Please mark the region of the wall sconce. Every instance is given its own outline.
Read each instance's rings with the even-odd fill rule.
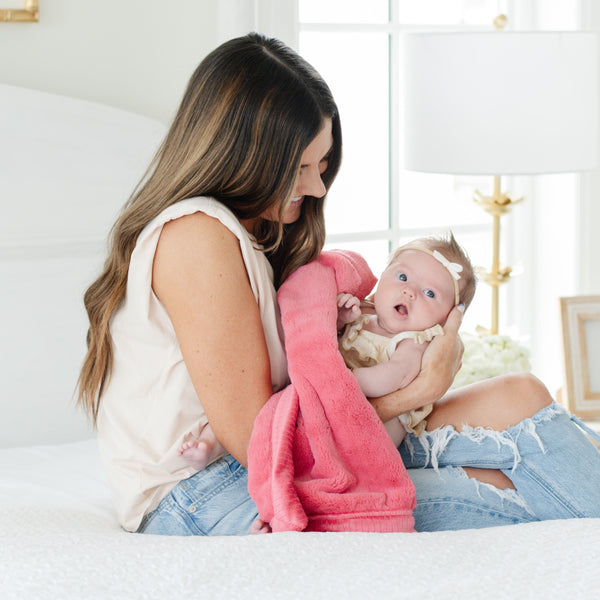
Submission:
[[[38,0],[25,0],[23,9],[0,9],[0,22],[39,22],[39,5]]]

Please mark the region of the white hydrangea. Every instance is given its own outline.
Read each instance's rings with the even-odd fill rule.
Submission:
[[[462,366],[455,379],[452,387],[455,388],[503,374],[522,372],[529,372],[532,368],[529,360],[530,352],[522,343],[508,335],[461,334],[465,349],[462,362]]]

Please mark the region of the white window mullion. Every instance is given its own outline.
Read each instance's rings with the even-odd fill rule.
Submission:
[[[597,207],[596,199],[600,190],[600,168],[593,172],[584,173],[579,176],[579,203],[576,226],[576,238],[578,242],[577,253],[577,265],[576,280],[578,293],[585,294],[595,294],[600,290],[600,277],[593,275],[598,272],[597,261],[599,245],[596,225],[600,220],[600,212]],[[579,4],[578,25],[583,30],[593,30],[598,31],[600,27],[600,12],[597,7],[597,0],[580,0]]]
[[[400,217],[399,213],[400,207],[399,198],[401,189],[400,182],[401,146],[401,100],[400,77],[400,61],[398,15],[398,2],[390,0],[390,23],[393,29],[389,40],[390,50],[389,65],[390,131],[390,150],[389,154],[390,184],[390,204],[389,208],[390,230],[390,251],[399,244],[400,237]]]
[[[278,0],[219,0],[217,4],[217,34],[220,42],[255,31],[278,38],[294,49],[298,49],[298,33],[299,29],[298,16],[298,0],[286,0],[282,2]]]
[[[255,0],[220,0],[217,4],[217,36],[220,43],[228,40],[245,34],[256,29]]]
[[[276,37],[292,48],[298,49],[299,22],[298,5],[298,0],[245,0],[254,2],[255,8],[255,16],[256,30],[270,36]]]

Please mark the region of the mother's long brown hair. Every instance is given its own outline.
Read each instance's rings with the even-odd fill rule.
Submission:
[[[124,300],[131,255],[141,232],[148,223],[169,206],[183,199],[200,196],[211,196],[223,203],[240,219],[254,219],[279,202],[281,215],[293,193],[302,153],[321,129],[325,117],[332,120],[333,144],[322,179],[328,190],[336,175],[341,161],[341,131],[338,111],[328,86],[310,65],[280,41],[253,33],[220,45],[202,61],[191,78],[175,119],[148,170],[111,230],[108,256],[101,274],[85,293],[84,301],[90,323],[87,339],[88,349],[78,382],[78,401],[96,423],[101,393],[111,373],[113,354],[109,327],[111,318]],[[315,258],[322,248],[325,239],[323,200],[306,196],[298,222],[287,225],[259,219],[254,235],[263,246],[273,267],[277,287],[295,269]]]

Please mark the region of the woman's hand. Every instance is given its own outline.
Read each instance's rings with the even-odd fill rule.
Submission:
[[[460,368],[464,348],[458,332],[462,319],[463,311],[456,306],[450,313],[444,326],[444,335],[435,337],[430,343],[423,356],[420,371],[416,378],[404,388],[381,397],[370,400],[379,416],[384,422],[410,410],[418,408],[430,403],[434,403],[441,399],[451,385],[456,374]]]
[[[443,328],[444,336],[436,336],[431,342],[423,355],[420,372],[417,378],[425,381],[427,389],[430,390],[430,401],[434,402],[440,399],[450,387],[461,366],[464,346],[458,333],[462,320],[464,308],[455,307],[450,313]]]

